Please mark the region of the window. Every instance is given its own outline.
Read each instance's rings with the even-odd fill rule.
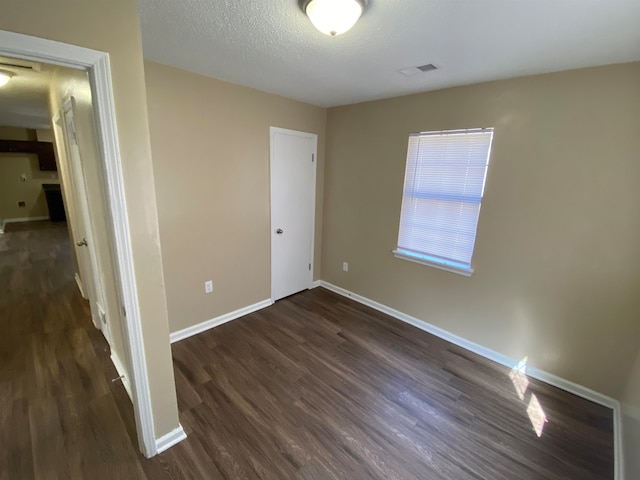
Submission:
[[[433,266],[469,276],[473,273],[471,262],[493,135],[493,128],[414,133],[409,138],[405,178],[397,248],[393,253],[397,257]]]

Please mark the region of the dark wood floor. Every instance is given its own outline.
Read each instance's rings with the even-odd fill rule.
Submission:
[[[0,344],[0,480],[37,478],[208,479],[524,479],[560,479],[583,480],[613,478],[612,411],[531,379],[523,395],[518,394],[511,371],[391,318],[320,288],[280,300],[276,305],[174,345],[173,352],[181,420],[189,439],[149,461],[137,454],[131,405],[122,386],[109,380],[116,376],[100,333],[93,329],[88,310],[73,284],[66,231],[50,224],[38,230],[27,228],[0,236],[1,339]],[[532,407],[539,404],[547,421]],[[533,425],[543,426],[540,437]]]
[[[121,385],[110,382],[117,374],[110,362],[108,348],[100,332],[94,329],[87,304],[81,297],[73,277],[69,237],[64,223],[31,222],[22,224],[8,224],[4,235],[0,236],[0,480],[34,479],[146,478],[137,450],[120,412],[133,409]]]

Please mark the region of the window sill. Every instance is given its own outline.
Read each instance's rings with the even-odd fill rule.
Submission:
[[[473,269],[460,268],[455,266],[449,265],[435,261],[429,260],[420,256],[414,255],[409,254],[403,251],[397,250],[393,250],[392,252],[395,257],[398,258],[416,263],[433,267],[446,271],[469,277],[473,275],[474,271]]]

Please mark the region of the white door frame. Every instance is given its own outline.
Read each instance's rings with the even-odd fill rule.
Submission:
[[[311,256],[310,260],[311,264],[309,284],[310,289],[313,283],[315,256],[315,234],[316,212],[317,171],[318,156],[317,153],[317,145],[318,135],[316,134],[270,126],[270,131],[270,228],[271,256],[270,260],[271,274],[271,302],[275,303],[275,292],[274,271],[273,267],[274,261],[274,253],[273,232],[276,227],[273,223],[273,180],[274,176],[273,169],[273,160],[275,155],[274,146],[274,138],[277,133],[292,135],[312,139],[314,143],[312,178],[313,189],[310,193],[312,196],[312,210],[313,212],[311,222]]]
[[[122,306],[125,317],[125,342],[130,368],[130,383],[138,437],[139,448],[146,457],[154,456],[157,452],[148,375],[146,363],[137,290],[135,279],[129,222],[126,207],[125,192],[116,122],[109,58],[108,53],[46,39],[0,30],[0,55],[88,71],[92,95],[96,134],[111,218],[106,219],[111,230],[109,239],[115,253],[117,278],[122,295]]]

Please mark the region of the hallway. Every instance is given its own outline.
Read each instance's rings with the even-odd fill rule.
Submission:
[[[109,358],[108,346],[101,334],[92,324],[88,304],[82,298],[74,279],[73,265],[66,224],[46,221],[7,225],[6,233],[0,237],[0,418],[0,480],[74,478],[146,478],[140,464],[143,459],[137,449],[132,407],[122,384],[110,380],[118,376]]]

